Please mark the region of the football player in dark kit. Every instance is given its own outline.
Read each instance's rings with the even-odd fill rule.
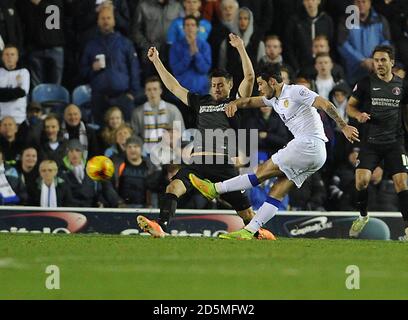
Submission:
[[[389,46],[378,46],[373,50],[374,73],[368,76],[357,83],[349,100],[347,108],[347,114],[361,123],[360,133],[361,137],[361,146],[355,175],[355,179],[360,217],[354,221],[349,233],[350,237],[357,237],[367,223],[369,218],[367,214],[368,196],[367,189],[373,170],[383,161],[387,172],[391,174],[399,199],[400,207],[405,225],[405,235],[399,239],[408,241],[408,187],[407,183],[408,161],[404,147],[404,124],[407,129],[406,121],[408,96],[407,88],[402,79],[392,73],[392,68],[394,64],[394,49]]]
[[[237,119],[226,117],[225,106],[231,101],[230,94],[233,84],[231,76],[227,72],[219,70],[214,72],[210,75],[211,86],[209,95],[199,95],[188,91],[166,70],[161,61],[156,49],[152,47],[148,53],[148,58],[154,65],[165,86],[186,105],[194,109],[197,115],[197,128],[201,134],[202,140],[195,137],[193,153],[191,155],[192,159],[200,159],[202,164],[197,161],[189,165],[183,165],[167,187],[160,209],[160,215],[158,221],[150,220],[143,216],[138,216],[137,221],[141,228],[155,237],[164,237],[169,219],[175,214],[178,198],[194,189],[189,179],[189,174],[193,173],[202,178],[213,179],[218,182],[238,175],[237,169],[228,160],[230,153],[228,146],[228,141],[215,139],[208,139],[208,131],[221,133],[237,128]],[[244,78],[240,84],[238,94],[242,97],[250,97],[254,85],[255,75],[251,61],[247,54],[243,40],[234,34],[229,34],[230,44],[238,50],[242,63]],[[246,196],[239,191],[227,194],[222,198],[229,203],[243,220],[246,225],[254,215],[253,211]],[[259,239],[274,239],[274,235],[262,228],[255,237]],[[203,160],[210,158],[212,159],[212,164],[205,164]],[[191,53],[191,63],[196,63],[194,53]],[[210,143],[206,143],[206,140],[214,140]],[[218,159],[223,160],[221,165]]]

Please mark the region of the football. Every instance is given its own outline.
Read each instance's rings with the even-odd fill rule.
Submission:
[[[113,175],[115,170],[114,165],[111,159],[105,156],[93,156],[87,163],[86,168],[86,172],[89,177],[93,180],[96,181],[100,181],[109,180]]]

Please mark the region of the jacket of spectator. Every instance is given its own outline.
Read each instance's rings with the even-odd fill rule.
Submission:
[[[41,118],[42,108],[40,103],[31,102],[27,107],[27,118],[18,126],[18,130],[16,139],[20,145],[24,147],[27,146],[32,146],[39,147],[41,139],[41,134],[43,130],[43,121]]]
[[[16,0],[4,0],[0,2],[0,51],[2,51],[5,45],[11,43],[17,46],[20,51],[23,49],[23,34],[22,30],[21,21],[18,13],[16,7]]]
[[[13,163],[19,158],[22,147],[17,139],[17,125],[13,117],[7,116],[0,121],[0,146],[3,153],[2,159],[8,162]]]
[[[135,96],[140,91],[140,79],[139,75],[140,69],[139,62],[132,43],[118,32],[105,35],[99,33],[94,39],[90,40],[86,46],[81,62],[81,72],[84,79],[90,82],[93,93],[104,94],[110,96],[116,96],[123,93],[128,92]],[[92,64],[96,59],[96,55],[105,54],[106,68],[100,70],[95,72],[92,68]]]
[[[36,182],[39,177],[38,165],[35,166],[31,171],[27,172],[23,170],[21,161],[18,161],[15,167],[19,173],[21,177],[21,180],[25,187],[27,194],[27,203],[33,203],[33,199],[32,198],[35,193],[36,185],[37,187],[37,182]]]
[[[385,18],[377,13],[374,9],[371,9],[369,16],[365,22],[360,21],[360,27],[357,29],[350,29],[346,27],[344,19],[339,25],[338,46],[339,52],[343,59],[346,69],[348,83],[352,85],[360,79],[367,75],[367,70],[361,67],[361,63],[366,59],[371,57],[372,52],[377,45],[389,45],[390,36],[389,25]]]
[[[59,169],[63,168],[63,158],[65,157],[67,140],[63,139],[64,138],[59,139],[58,143],[59,143],[57,148],[56,149],[52,149],[49,142],[43,136],[41,140],[41,144],[39,150],[39,155],[40,159],[43,159],[52,160],[56,162]]]
[[[208,94],[209,88],[208,73],[211,67],[211,50],[210,46],[207,42],[197,38],[197,42],[198,52],[191,56],[190,51],[190,47],[185,38],[176,42],[171,46],[169,63],[172,70],[179,83],[193,93]]]
[[[99,150],[98,139],[94,129],[93,129],[81,121],[79,125],[75,126],[71,126],[65,122],[62,122],[61,127],[61,132],[64,139],[68,140],[77,139],[81,141],[84,145],[86,151],[85,155],[87,159],[91,159],[90,158],[99,154]],[[84,139],[86,135],[87,145],[84,144]],[[85,132],[82,130],[85,129]]]
[[[20,175],[17,170],[13,167],[6,164],[2,161],[1,160],[0,169],[0,174],[4,174],[10,187],[18,197],[18,201],[10,203],[11,204],[16,204],[25,205],[27,202],[28,197],[26,188],[22,180]],[[4,199],[0,192],[0,200],[1,204],[4,204]],[[4,165],[3,169],[1,166]]]
[[[160,51],[166,42],[167,31],[172,21],[181,16],[183,9],[182,5],[177,0],[141,0],[139,3],[133,16],[132,35],[132,39],[140,51],[143,61],[147,61],[146,55],[149,47],[154,46]]]
[[[64,179],[60,177],[55,177],[54,181],[56,192],[57,207],[70,207],[74,206],[70,187]],[[41,205],[41,198],[42,180],[40,177],[37,181],[37,185],[35,189],[35,192],[32,198],[33,203],[28,204],[36,207]]]
[[[333,39],[334,33],[334,25],[331,17],[324,12],[319,12],[317,16],[311,19],[304,9],[301,12],[290,17],[286,29],[286,39],[288,63],[294,67],[297,71],[301,67],[311,64],[313,64],[312,45],[312,41],[315,36],[322,35],[326,35],[331,43]]]
[[[64,28],[62,22],[64,5],[63,0],[41,0],[38,5],[33,4],[31,0],[18,0],[17,5],[24,27],[25,43],[28,51],[33,50],[46,49],[54,47],[59,47],[64,45]],[[58,17],[61,17],[60,26],[59,28],[47,28],[47,24],[45,23],[50,13],[47,13],[47,7],[53,5],[59,7],[59,13]]]
[[[255,1],[251,0],[238,0],[240,7],[245,7],[249,8],[252,12],[254,17],[254,21],[259,31],[262,36],[269,33],[270,30],[273,23],[274,9],[274,2],[270,0],[259,0]]]
[[[184,18],[180,17],[180,18],[175,19],[171,24],[168,30],[167,37],[167,44],[171,44],[184,38],[185,37],[184,30]],[[207,40],[211,31],[212,27],[211,23],[207,20],[205,19],[200,19],[199,30],[197,36],[201,39],[205,41]]]
[[[4,68],[0,68],[0,109],[1,119],[5,116],[12,116],[18,124],[22,123],[25,119],[26,115],[27,96],[30,88],[30,76],[28,70],[24,68],[11,70],[8,70]],[[20,86],[16,79],[20,79],[21,83]]]

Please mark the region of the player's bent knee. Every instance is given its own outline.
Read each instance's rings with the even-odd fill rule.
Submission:
[[[401,192],[402,191],[408,190],[407,178],[405,174],[404,176],[400,176],[396,178],[392,179],[394,180],[394,186],[397,193]]]
[[[170,193],[176,195],[178,198],[186,192],[186,189],[184,185],[181,180],[173,180],[166,188],[166,193]]]
[[[258,167],[255,173],[259,181],[262,182],[272,177],[280,176],[281,174],[279,167],[275,164],[273,163],[271,159],[269,159],[269,160],[258,166]]]

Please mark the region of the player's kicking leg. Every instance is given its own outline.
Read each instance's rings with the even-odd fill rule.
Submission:
[[[408,196],[407,173],[403,172],[399,172],[401,173],[394,174],[392,177],[394,184],[395,190],[398,196],[399,200],[399,204],[402,215],[404,222],[404,235],[399,237],[400,242],[401,241],[408,242]]]
[[[235,191],[247,190],[260,184],[266,180],[272,177],[278,177],[284,175],[276,164],[273,163],[271,159],[258,166],[256,174],[248,174],[240,175],[222,182],[214,183],[206,179],[201,179],[193,174],[189,174],[189,178],[193,186],[205,197],[210,200],[212,200],[222,194]]]
[[[357,205],[360,212],[360,216],[354,221],[349,231],[349,237],[358,237],[368,222],[369,218],[367,210],[368,204],[368,190],[367,190],[372,174],[371,170],[365,169],[357,169],[355,177],[356,181],[357,197]]]
[[[151,220],[141,215],[137,216],[137,222],[140,228],[145,232],[150,233],[153,237],[160,238],[166,236],[167,226],[170,218],[174,216],[177,206],[177,201],[179,197],[186,193],[186,188],[182,181],[178,179],[174,179],[167,187],[162,204],[160,208],[160,212],[158,221]]]

